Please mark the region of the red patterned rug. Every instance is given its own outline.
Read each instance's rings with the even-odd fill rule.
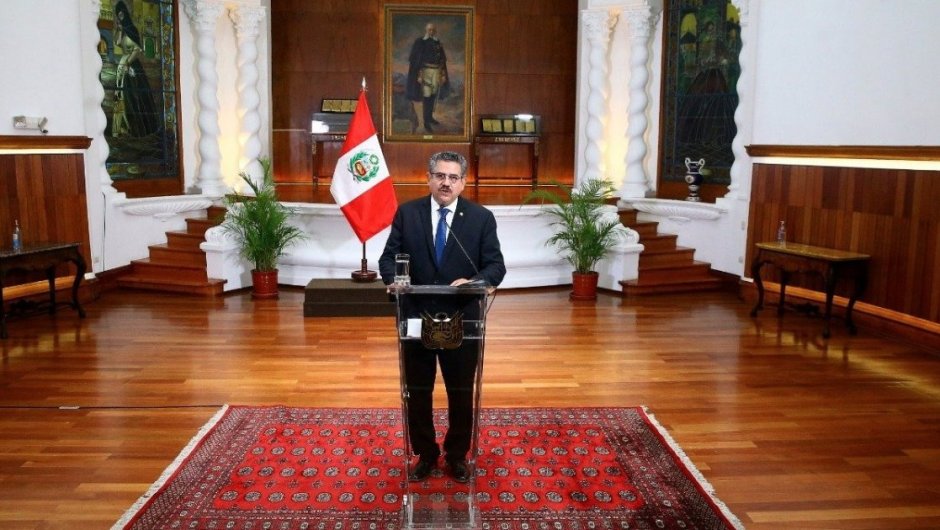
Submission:
[[[115,529],[198,528],[241,529],[399,529],[403,487],[404,446],[399,409],[321,409],[230,406],[219,411],[160,478],[115,525]],[[713,494],[711,488],[661,426],[641,407],[630,408],[518,409],[484,409],[481,414],[478,459],[477,497],[484,528],[511,530],[616,528],[621,529],[712,529],[743,528],[742,524]],[[453,484],[437,469],[434,476],[446,488]],[[445,411],[435,411],[439,426],[446,422]]]

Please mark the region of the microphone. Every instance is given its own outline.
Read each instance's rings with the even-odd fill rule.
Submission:
[[[445,217],[444,222],[447,226],[449,233],[457,244],[462,253],[470,264],[473,269],[475,274],[478,278],[470,281],[457,287],[473,287],[488,286],[488,284],[481,274],[474,261],[464,247],[457,236],[452,227]]]

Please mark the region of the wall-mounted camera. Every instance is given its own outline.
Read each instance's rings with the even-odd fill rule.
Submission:
[[[29,116],[13,116],[13,125],[15,129],[34,129],[43,134],[47,134],[49,130],[45,127],[48,121],[46,117],[30,117]]]

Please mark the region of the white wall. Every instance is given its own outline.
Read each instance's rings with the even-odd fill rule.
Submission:
[[[757,62],[760,69],[755,88],[755,119],[752,144],[858,145],[937,145],[940,141],[940,100],[937,96],[940,74],[937,62],[940,40],[937,22],[940,18],[940,0],[762,0],[760,4]]]
[[[160,242],[164,230],[182,228],[186,209],[200,201],[183,200],[138,204],[119,195],[104,198],[103,151],[97,148],[101,139],[94,127],[95,120],[85,114],[101,111],[88,99],[96,97],[93,89],[99,65],[92,64],[95,53],[87,53],[86,47],[94,45],[94,0],[4,0],[0,18],[0,71],[5,72],[0,88],[0,135],[36,135],[38,131],[13,129],[12,115],[47,116],[49,134],[93,137],[93,145],[86,153],[86,186],[93,272],[128,264],[131,259],[147,257],[147,245]],[[219,81],[220,163],[224,182],[231,184],[237,182],[240,165],[237,77],[237,49],[234,25],[225,11],[218,21],[216,30],[217,70]],[[198,184],[198,115],[196,62],[193,27],[181,5],[178,15],[181,135],[184,189],[192,191]],[[264,17],[258,42],[261,131],[262,154],[270,153],[270,83],[269,18]],[[270,10],[270,0],[262,0],[260,4]],[[115,219],[121,219],[120,226],[115,226]]]
[[[5,0],[0,15],[0,70],[3,74],[3,80],[0,84],[0,135],[36,135],[38,131],[14,130],[12,120],[13,115],[47,116],[49,135],[85,135],[85,128],[82,101],[82,88],[81,81],[82,65],[80,15],[80,2],[76,0]]]

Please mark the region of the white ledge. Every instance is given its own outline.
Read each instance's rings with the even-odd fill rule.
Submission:
[[[629,207],[641,212],[666,217],[679,222],[686,222],[690,220],[713,220],[717,219],[727,212],[727,208],[716,204],[666,199],[642,198],[623,198],[618,203],[619,207]]]
[[[126,199],[119,199],[115,201],[115,206],[128,215],[163,217],[168,217],[184,212],[206,209],[213,205],[213,199],[203,195],[186,195],[184,196],[174,196]]]

